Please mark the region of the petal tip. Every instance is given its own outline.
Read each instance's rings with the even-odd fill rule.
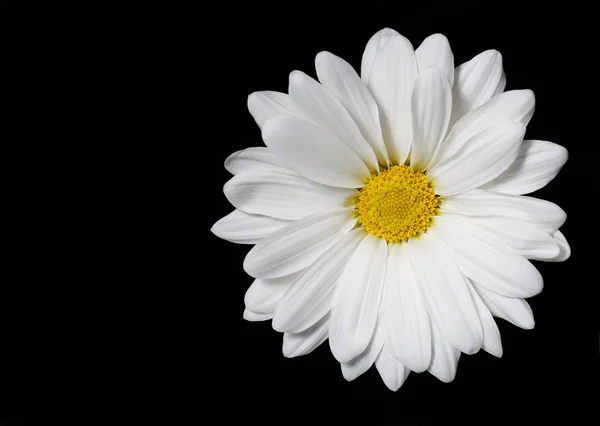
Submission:
[[[450,376],[448,375],[441,375],[437,377],[440,381],[447,384],[453,382],[455,378],[455,375]]]
[[[285,115],[280,114],[267,119],[262,126],[261,131],[261,135],[263,140],[267,145],[267,140],[271,137],[278,125],[287,118]]]
[[[491,58],[489,59],[498,59],[502,60],[502,56],[501,52],[496,49],[489,49],[481,53],[482,56],[487,56]]]
[[[251,102],[258,97],[260,92],[259,91],[255,91],[251,93],[247,96],[247,103],[249,107],[251,103]]]
[[[260,92],[256,91],[251,93],[247,96],[247,106],[249,110],[251,110],[252,104],[255,99],[259,96],[258,93]]]
[[[289,81],[290,85],[295,85],[300,84],[304,81],[306,77],[308,77],[305,73],[299,70],[293,70],[289,75]]]
[[[330,349],[334,357],[338,362],[343,363],[349,363],[362,353],[365,350],[360,348],[355,345],[351,345],[347,342],[342,345],[336,344],[335,340],[334,338],[332,342],[331,335],[329,339],[330,345]]]
[[[246,308],[245,308],[242,316],[244,320],[249,321],[250,321],[250,311]]]
[[[347,381],[350,382],[354,381],[359,375],[356,374],[356,371],[350,368],[344,368],[344,367],[343,363],[340,363],[343,378]]]
[[[402,386],[400,383],[399,385],[393,384],[395,385],[388,384],[386,383],[387,388],[391,391],[393,392],[397,392]]]
[[[219,227],[221,220],[220,218],[219,220],[212,225],[210,229],[211,233],[216,236],[220,238],[221,238],[219,234]]]
[[[568,249],[566,249],[565,253],[561,256],[560,261],[563,262],[567,260],[571,257],[571,252],[570,245]],[[560,254],[560,248],[559,250],[559,256]]]
[[[376,35],[392,36],[399,35],[401,34],[397,31],[389,27],[384,27],[384,28],[377,32]]]
[[[467,347],[461,349],[462,352],[467,355],[473,355],[479,352],[481,348],[481,344],[477,345],[479,344],[474,343],[473,345],[465,346]]]
[[[531,102],[535,102],[535,94],[533,90],[531,89],[521,89],[520,92],[527,97],[531,99]]]
[[[272,321],[272,327],[275,331],[283,333],[289,331],[289,330],[286,323],[285,318],[284,319],[280,313],[279,316],[276,308],[275,314]],[[284,342],[284,349],[285,347],[285,340]]]
[[[434,39],[438,39],[442,41],[446,42],[449,44],[448,38],[443,34],[441,33],[433,33],[428,37],[426,38]]]
[[[252,277],[257,278],[254,270],[254,266],[252,262],[252,257],[254,253],[253,252],[256,246],[254,246],[248,253],[244,259],[242,265],[243,269],[246,273]]]
[[[282,347],[282,353],[284,357],[289,359],[293,358],[298,357],[298,353],[296,352],[296,348],[291,345],[288,340],[284,339]]]
[[[532,317],[531,320],[526,322],[524,322],[521,324],[521,328],[527,330],[531,330],[535,328],[535,321]]]
[[[450,383],[455,379],[456,375],[456,369],[452,370],[453,369],[447,370],[438,370],[436,369],[435,371],[430,368],[427,371],[436,378],[440,381],[444,383]]]
[[[315,60],[317,63],[322,61],[330,59],[336,56],[331,53],[331,52],[325,50],[318,53],[317,54],[315,58]]]
[[[558,157],[558,162],[562,163],[561,164],[561,169],[568,160],[569,158],[569,152],[567,148],[561,145],[557,144],[552,144],[553,148],[555,148],[557,159]]]
[[[428,367],[428,363],[420,363],[422,364],[417,364],[411,365],[411,366],[410,370],[416,373],[422,373],[426,371]],[[407,366],[406,366],[407,368],[409,367]]]
[[[251,311],[247,308],[246,307],[243,313],[243,319],[250,322],[259,322],[266,321],[272,318],[272,314],[268,314],[256,313]]]

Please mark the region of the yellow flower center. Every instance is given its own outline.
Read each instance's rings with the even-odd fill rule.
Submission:
[[[415,171],[410,166],[402,165],[383,169],[377,174],[373,174],[361,191],[356,207],[359,214],[359,222],[368,232],[392,242],[406,241],[410,238],[418,235],[426,230],[431,224],[440,201],[423,173]]]

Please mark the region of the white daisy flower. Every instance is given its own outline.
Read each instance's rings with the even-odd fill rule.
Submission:
[[[297,70],[289,77],[289,94],[267,91],[250,94],[247,107],[259,126],[266,146],[249,148],[230,155],[224,167],[235,176],[224,185],[225,196],[236,209],[211,227],[214,234],[233,243],[255,244],[244,259],[243,270],[256,279],[246,293],[244,318],[250,321],[272,320],[273,329],[283,333],[283,354],[287,357],[306,355],[327,340],[346,380],[353,380],[375,365],[387,387],[397,391],[410,372],[429,372],[445,383],[454,380],[460,353],[473,354],[482,349],[500,358],[503,348],[494,315],[528,330],[534,327],[533,313],[525,299],[541,292],[544,280],[529,260],[562,261],[570,256],[570,247],[559,230],[567,215],[558,205],[526,195],[551,182],[568,158],[567,149],[548,141],[522,139],[534,110],[534,94],[529,90],[504,91],[506,82],[500,53],[489,49],[456,68],[448,40],[441,34],[431,35],[414,51],[410,41],[392,29],[382,29],[367,42],[359,76],[349,63],[326,51],[316,55],[317,81]]]

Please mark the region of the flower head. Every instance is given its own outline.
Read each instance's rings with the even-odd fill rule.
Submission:
[[[535,103],[531,90],[506,91],[501,53],[489,49],[456,68],[448,40],[439,33],[426,38],[416,51],[405,37],[390,29],[382,29],[366,43],[359,76],[350,64],[329,52],[320,52],[315,59],[319,83],[299,70],[290,73],[289,94],[267,91],[250,94],[247,107],[261,129],[265,147],[252,147],[232,154],[224,165],[234,176],[225,184],[224,193],[235,209],[211,228],[217,236],[236,243],[255,244],[244,259],[244,270],[256,279],[246,293],[244,318],[251,321],[272,320],[273,329],[284,333],[283,352],[288,358],[307,354],[327,340],[346,380],[353,380],[375,364],[386,386],[397,391],[410,372],[429,372],[445,383],[453,380],[461,353],[472,354],[482,349],[500,358],[503,348],[494,315],[525,329],[534,328],[533,314],[525,299],[542,291],[543,278],[529,260],[562,261],[570,256],[570,248],[560,230],[567,214],[555,204],[525,195],[543,187],[555,177],[568,158],[566,149],[549,141],[523,140]]]

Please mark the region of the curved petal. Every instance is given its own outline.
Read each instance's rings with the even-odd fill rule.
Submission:
[[[469,291],[472,297],[479,316],[480,318],[483,330],[483,341],[482,348],[487,352],[499,358],[502,357],[503,351],[500,332],[493,318],[491,313],[473,286],[469,281],[468,285]]]
[[[450,250],[452,255],[463,273],[480,285],[491,291],[511,297],[530,297],[541,292],[543,285],[543,280],[538,270],[526,259],[514,250],[491,237],[486,233],[479,232],[478,228],[472,225],[467,218],[456,216],[442,215],[436,217],[434,227]]]
[[[378,356],[384,343],[383,333],[377,325],[367,348],[359,355],[350,361],[345,363],[341,363],[341,368],[343,376],[347,381],[353,381],[370,369]]]
[[[297,175],[293,170],[283,167],[280,162],[272,152],[267,147],[252,147],[237,151],[230,155],[225,161],[224,166],[227,171],[234,175],[243,172],[247,172],[262,169],[273,170],[294,175]]]
[[[292,116],[298,116],[300,115],[290,98],[287,94],[273,91],[261,91],[252,93],[248,96],[247,105],[250,113],[253,117],[260,129],[266,122],[266,121],[271,118],[281,114]]]
[[[375,152],[379,164],[386,166],[389,162],[387,151],[384,144],[381,129],[378,107],[372,95],[351,65],[341,58],[329,52],[320,52],[316,58],[316,69],[317,75],[322,85],[337,97],[346,109],[360,130],[361,134]]]
[[[471,111],[455,124],[445,140],[439,146],[432,161],[433,165],[448,159],[464,149],[464,145],[476,135],[498,125],[510,122],[515,122],[527,125],[533,114],[535,106],[535,98],[532,90],[514,90],[500,94],[481,106]]]
[[[238,209],[248,213],[265,215],[280,219],[293,220],[301,219],[313,213],[334,208],[351,206],[354,199],[359,196],[359,192],[353,189],[337,188],[316,183],[305,178],[271,170],[257,170],[259,171],[241,173],[230,179],[224,186],[224,193],[229,202]]]
[[[262,240],[251,249],[245,257],[243,267],[248,274],[256,278],[276,278],[296,272],[312,264],[327,249],[354,227],[356,220],[353,216],[353,209],[347,209],[343,208],[316,213],[293,223],[271,234]]]
[[[253,322],[257,322],[269,320],[273,318],[273,313],[264,314],[262,313],[257,313],[253,312],[246,308],[243,313],[243,319],[247,321]]]
[[[381,299],[387,259],[387,242],[369,233],[362,241],[347,264],[340,278],[335,292],[331,314],[329,337],[332,353],[339,362],[349,362],[365,350],[371,339],[376,325]]]
[[[416,78],[417,70],[416,60],[412,45],[405,37],[397,36],[390,38],[377,54],[371,67],[368,82],[368,86],[379,107],[380,119],[384,138],[390,161],[396,164],[403,164],[408,157],[410,149],[412,135],[411,112],[411,99],[413,87]]]
[[[361,77],[366,84],[369,79],[369,75],[372,64],[377,54],[385,44],[389,38],[401,35],[396,31],[389,28],[384,28],[373,35],[368,42],[363,53],[361,64]]]
[[[380,352],[380,353],[375,362],[375,365],[383,381],[389,389],[395,392],[402,386],[410,373],[410,370],[403,365],[392,356],[391,352],[387,348],[385,344]]]
[[[520,254],[527,259],[544,260],[555,258],[559,253],[559,249],[556,243],[549,234],[536,226],[524,221],[510,218],[500,217],[490,217],[482,216],[480,217],[469,217],[470,224],[479,230],[476,232],[485,232],[500,242],[515,250]]]
[[[475,289],[487,307],[494,316],[501,318],[509,322],[518,327],[525,329],[534,329],[535,323],[532,310],[526,300],[519,298],[506,297],[486,289],[477,284],[477,282],[473,282]]]
[[[446,196],[458,194],[476,188],[500,175],[513,163],[517,156],[526,128],[522,123],[505,123],[485,130],[475,135],[464,144],[461,150],[454,155],[439,162],[428,172],[428,181],[435,182],[435,193]]]
[[[504,194],[479,189],[475,189],[468,192],[445,198],[440,208],[440,212],[451,212],[466,216],[483,216],[511,218],[528,222],[551,234],[557,231],[564,223],[567,217],[565,211],[557,205],[548,201],[526,196],[519,196]]]
[[[487,50],[477,55],[469,61],[462,64],[456,68],[453,90],[453,112],[451,122],[453,124],[471,110],[483,104],[494,97],[494,96],[503,92],[506,85],[506,80],[503,68],[503,61],[500,52],[493,50]]]
[[[284,356],[288,358],[292,358],[309,354],[326,340],[328,336],[329,322],[329,314],[327,314],[316,323],[314,325],[300,333],[284,333],[282,351]]]
[[[432,353],[431,362],[427,371],[442,382],[449,383],[453,381],[456,375],[458,363],[460,358],[461,352],[453,347],[447,342],[443,338],[441,333],[435,324],[431,323],[432,337]]]
[[[419,240],[412,239],[410,243],[412,247],[407,252],[410,257],[411,268],[417,280],[430,317],[437,326],[445,340],[457,349],[468,354],[476,353],[481,347],[483,338],[482,328],[478,315],[467,287],[467,280],[439,236],[435,225],[425,233],[421,235]]]
[[[425,371],[430,363],[431,351],[431,335],[427,310],[418,288],[419,283],[414,278],[407,251],[412,248],[412,243],[407,243],[389,245],[389,254],[384,287],[384,293],[380,309],[380,325],[383,330],[386,346],[395,358],[412,371],[419,372]]]
[[[264,142],[285,165],[307,178],[316,182],[331,186],[349,188],[359,188],[364,186],[364,178],[370,178],[369,169],[355,152],[328,129],[321,128],[306,121],[297,118],[284,116],[278,116],[271,119],[263,126],[262,133]]]
[[[452,106],[451,89],[443,72],[438,67],[432,67],[422,70],[418,75],[412,93],[412,115],[413,137],[410,161],[413,168],[420,171],[426,170],[437,147],[445,137],[449,121]]]
[[[552,236],[553,240],[557,245],[559,249],[557,256],[551,259],[546,259],[547,261],[556,262],[561,262],[566,260],[570,257],[571,253],[571,249],[569,244],[564,236],[561,231],[556,231]]]
[[[358,127],[348,112],[336,97],[311,77],[300,71],[293,71],[289,77],[289,90],[290,96],[295,103],[312,122],[331,131],[357,154],[370,169],[379,170],[377,159],[372,148],[364,139]]]
[[[276,311],[273,322],[273,327],[276,331],[298,333],[310,327],[331,310],[332,297],[338,280],[348,261],[366,234],[362,228],[355,228],[334,244],[300,275],[294,284],[281,300]]]
[[[236,209],[216,222],[211,228],[211,232],[218,237],[231,242],[241,244],[255,244],[273,232],[291,223],[291,221],[284,220],[266,216],[249,214]]]
[[[272,279],[255,279],[245,294],[244,300],[246,308],[256,313],[274,313],[279,302],[287,290],[292,286],[299,273],[294,273],[289,275]]]
[[[450,87],[452,87],[454,80],[454,74],[455,70],[454,63],[454,57],[448,40],[443,34],[433,34],[426,38],[416,50],[415,55],[417,60],[419,72],[431,66],[435,66],[441,69],[446,77]]]
[[[511,166],[500,175],[492,181],[480,187],[485,189],[509,194],[520,195],[533,192],[543,187],[556,177],[556,176],[568,159],[568,151],[563,147],[551,142],[536,140],[524,140],[520,147],[518,155],[516,159]]]

